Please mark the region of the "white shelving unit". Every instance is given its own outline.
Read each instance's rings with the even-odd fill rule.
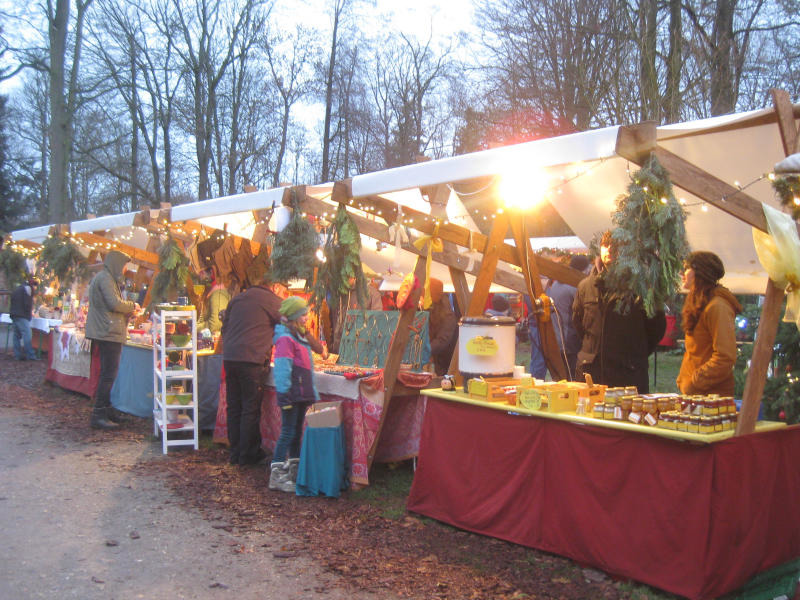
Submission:
[[[154,338],[153,343],[154,365],[154,411],[154,435],[161,435],[163,454],[167,453],[170,446],[193,446],[196,451],[199,446],[197,347],[196,310],[180,310],[176,309],[156,309],[152,314]],[[181,346],[175,345],[171,333],[167,333],[167,329],[172,329],[171,323],[177,328],[180,324],[190,324],[189,332],[190,340],[188,344]],[[192,433],[191,437],[186,436],[187,431]],[[174,438],[175,434],[182,434]]]

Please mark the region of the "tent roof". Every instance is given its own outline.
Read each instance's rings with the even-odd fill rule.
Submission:
[[[619,126],[592,131],[539,140],[357,176],[352,179],[352,190],[355,197],[387,193],[417,187],[468,181],[480,177],[497,177],[513,168],[522,170],[530,179],[539,168],[548,179],[546,197],[584,244],[588,245],[594,235],[610,227],[616,198],[625,193],[630,180],[630,173],[639,168],[615,153]],[[774,110],[766,109],[659,127],[656,131],[658,145],[733,186],[747,187],[747,194],[760,201],[780,208],[766,175],[785,156]],[[685,205],[687,212],[687,234],[692,250],[701,249],[715,251],[725,263],[727,273],[722,282],[738,293],[764,293],[767,276],[759,263],[753,246],[750,226],[675,186],[674,193]]]
[[[51,225],[40,226],[13,231],[11,233],[12,240],[16,242],[21,241],[28,241],[37,243],[41,243],[48,237]]]

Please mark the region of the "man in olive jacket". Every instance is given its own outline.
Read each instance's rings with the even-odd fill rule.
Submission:
[[[91,428],[102,429],[111,429],[117,427],[110,401],[110,394],[118,372],[122,348],[127,336],[127,321],[132,313],[140,311],[139,305],[131,301],[123,300],[119,285],[122,280],[124,267],[131,258],[123,252],[113,249],[105,258],[103,268],[95,275],[90,284],[88,293],[89,307],[85,329],[86,336],[97,346],[100,363],[100,375],[94,398],[95,403],[90,422]]]

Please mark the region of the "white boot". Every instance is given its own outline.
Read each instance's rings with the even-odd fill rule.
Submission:
[[[281,485],[287,481],[288,475],[288,471],[286,468],[286,463],[271,463],[270,468],[270,476],[268,485],[268,489],[273,490],[281,490]]]
[[[288,480],[292,482],[292,484],[296,484],[297,477],[298,473],[299,463],[300,458],[291,458],[286,461],[285,465],[288,473]]]

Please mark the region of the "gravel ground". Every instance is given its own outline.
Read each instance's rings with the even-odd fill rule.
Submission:
[[[30,390],[0,382],[0,532],[0,598],[20,600],[37,598],[88,599],[191,598],[208,599],[376,598],[374,594],[346,590],[337,576],[324,570],[305,553],[296,550],[303,544],[266,524],[255,528],[234,528],[223,514],[202,513],[186,504],[169,489],[168,481],[137,466],[160,457],[160,446],[140,435],[94,432],[87,427],[77,438],[52,416],[30,410],[36,403]],[[5,357],[0,364],[6,383],[9,369],[35,366],[31,363],[16,363]]]

